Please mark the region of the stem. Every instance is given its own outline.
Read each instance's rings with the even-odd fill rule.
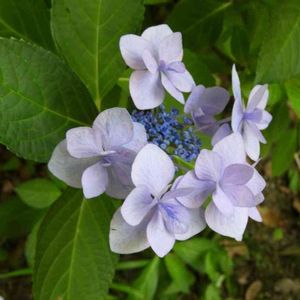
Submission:
[[[190,170],[194,169],[194,164],[187,162],[178,156],[174,155],[173,156],[173,157],[176,163],[180,166],[186,168]]]
[[[6,279],[14,277],[23,276],[33,275],[32,274],[32,269],[28,268],[26,269],[22,269],[18,270],[5,273],[1,274],[0,275],[0,279]]]

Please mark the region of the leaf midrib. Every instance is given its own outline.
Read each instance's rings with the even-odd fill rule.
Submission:
[[[80,125],[89,126],[89,124],[62,114],[60,114],[60,113],[38,103],[31,99],[27,96],[22,93],[21,92],[14,89],[10,86],[4,83],[1,84],[1,85],[6,88],[11,92],[12,92],[26,100],[31,103],[43,109],[43,111],[45,111],[60,117],[64,119],[66,119],[72,122],[76,123]],[[0,102],[2,98],[3,100],[3,96],[0,100]]]

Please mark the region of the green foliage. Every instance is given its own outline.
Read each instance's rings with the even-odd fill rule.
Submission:
[[[31,208],[24,204],[18,197],[13,197],[0,204],[0,238],[13,238],[25,235],[31,230],[34,225],[40,218],[44,213],[44,211]]]
[[[66,130],[72,127],[89,124],[95,116],[96,110],[85,88],[57,57],[41,48],[20,41],[5,39],[0,39],[0,141],[18,155],[24,158],[43,162],[48,160],[56,144],[64,138]]]
[[[265,32],[265,35],[257,65],[256,78],[256,82],[283,82],[300,73],[300,4],[298,0],[289,0],[272,5],[272,12],[270,18],[270,24]]]
[[[175,292],[179,292],[188,293],[192,284],[195,282],[195,278],[193,274],[189,271],[183,261],[178,257],[174,254],[170,254],[166,256],[165,261],[166,266],[169,274],[172,279],[172,283],[166,291],[166,293],[170,293],[175,291]]]
[[[140,0],[128,0],[126,1],[114,0],[105,1],[101,0],[54,0],[52,11],[52,27],[54,36],[60,50],[70,66],[87,86],[92,96],[98,107],[100,107],[101,100],[109,91],[114,86],[125,67],[122,61],[119,49],[119,40],[122,35],[128,33],[133,33],[139,29],[142,21],[144,10]]]
[[[137,297],[136,296],[131,294],[128,299],[129,300],[145,299],[149,300],[153,299],[157,288],[159,276],[159,271],[160,261],[158,257],[155,257],[149,262],[136,280],[134,281],[133,286],[141,295],[142,296],[141,298]]]
[[[196,0],[180,0],[169,16],[167,22],[174,31],[179,31],[183,33],[185,47],[195,49],[206,47],[216,41],[222,29],[222,13],[233,3],[228,1],[210,0],[204,0],[200,1]]]
[[[296,152],[297,146],[297,131],[293,129],[289,129],[284,132],[284,133],[279,139],[277,143],[272,152],[272,174],[273,176],[277,176],[281,175],[290,168],[290,164],[291,164],[294,158],[294,153]]]
[[[48,207],[56,200],[57,200],[61,193],[57,186],[51,181],[46,179],[41,179],[37,178],[23,183],[16,187],[15,190],[19,196],[26,204],[35,208],[44,208]]]
[[[112,200],[105,196],[91,200],[85,200],[80,190],[67,189],[61,197],[51,208],[45,217],[39,229],[35,263],[35,271],[33,277],[35,299],[39,299],[56,300],[60,298],[66,299],[95,300],[105,299],[109,285],[113,277],[117,260],[117,256],[111,253],[107,240],[109,229],[109,225],[113,211]]]
[[[195,81],[200,83],[205,86],[211,86],[215,85],[215,80],[210,71],[208,67],[204,62],[204,60],[200,55],[193,52],[188,49],[187,48],[184,52],[184,62],[186,66],[186,67],[192,75]]]
[[[54,50],[54,44],[51,36],[50,27],[50,21],[49,12],[44,1],[45,0],[21,0],[23,1],[15,0],[0,0],[0,36],[5,37],[10,37],[12,36],[16,38],[25,40],[36,43],[50,50]]]
[[[295,112],[297,115],[299,119],[300,117],[300,77],[296,78],[295,78],[286,82],[285,86],[289,101],[290,104],[292,108]]]

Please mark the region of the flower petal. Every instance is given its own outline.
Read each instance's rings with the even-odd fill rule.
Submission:
[[[189,217],[189,225],[188,229],[185,233],[181,234],[175,234],[176,241],[177,240],[186,240],[195,235],[199,233],[206,228],[206,223],[204,214],[204,210],[201,208],[198,209],[188,209]]]
[[[164,221],[164,223],[169,233],[174,234],[176,233],[181,234],[185,233],[188,229],[189,220],[189,216],[187,208],[186,208],[178,202],[176,200],[172,199],[167,200],[163,199],[163,200],[159,202],[158,207],[159,205],[159,209]]]
[[[102,151],[103,151],[102,146],[100,142],[97,143],[95,135],[93,129],[88,127],[79,127],[68,130],[66,134],[67,147],[68,151],[73,157],[78,158],[84,158],[88,157],[99,156]]]
[[[129,254],[139,252],[144,250],[150,246],[147,238],[146,231],[148,220],[146,220],[137,226],[131,226],[125,222],[121,214],[120,209],[118,209],[115,213],[112,219],[110,226],[110,230],[109,237],[110,247],[113,252],[121,254]]]
[[[194,171],[189,171],[183,176],[179,178],[175,181],[174,186],[176,183],[176,189],[192,188],[194,189],[193,193],[190,193],[184,196],[180,196],[176,197],[176,201],[177,200],[183,205],[188,208],[199,208],[205,201],[209,194],[213,192],[215,188],[215,184],[213,182],[209,181],[205,181],[199,180],[196,176]]]
[[[184,98],[182,93],[178,90],[176,88],[166,75],[163,73],[161,73],[161,82],[163,86],[169,94],[173,97],[178,101],[183,104],[184,104]]]
[[[248,155],[251,159],[255,161],[258,160],[260,153],[260,144],[258,139],[251,127],[249,126],[248,122],[245,122],[243,128],[244,126],[243,136],[245,147],[245,149]]]
[[[251,191],[247,186],[243,185],[227,185],[223,187],[223,188],[226,193],[227,196],[231,198],[231,203],[236,207],[252,207],[256,205],[255,197]]]
[[[218,153],[208,150],[205,149],[201,150],[196,161],[195,166],[195,173],[198,178],[198,179],[208,181],[218,182],[221,177],[222,173],[222,159]]]
[[[135,152],[138,152],[142,147],[146,145],[147,141],[147,134],[145,128],[142,124],[137,122],[133,122],[133,136],[130,142],[122,146],[124,147],[131,150]]]
[[[254,168],[246,164],[233,164],[228,166],[227,166],[224,171],[222,180],[222,184],[227,185],[227,184],[242,185],[246,184],[252,177],[254,173]]]
[[[211,145],[212,143],[212,147],[213,146],[223,139],[225,137],[231,134],[232,132],[231,128],[230,128],[229,124],[225,123],[226,124],[221,125],[217,131],[215,133],[212,138]]]
[[[143,58],[143,54],[145,50],[152,51],[152,44],[148,41],[141,37],[133,34],[129,34],[121,37],[119,43],[121,54],[126,64],[131,68],[137,70],[142,70],[146,68]]]
[[[191,92],[193,88],[195,85],[195,83],[190,73],[187,71],[180,73],[176,72],[171,70],[172,71],[166,71],[166,74],[169,80],[173,85],[175,88],[182,92]]]
[[[264,110],[262,112],[262,116],[260,121],[256,123],[256,125],[259,130],[263,130],[267,128],[269,124],[272,120],[272,115],[268,112]]]
[[[158,64],[155,58],[151,52],[147,50],[146,49],[143,53],[143,60],[146,67],[152,74],[155,74],[158,70]]]
[[[217,153],[222,157],[223,165],[224,168],[228,166],[229,165],[237,163],[245,163],[246,161],[246,156],[243,138],[242,137],[239,133],[233,133],[224,138],[216,144],[215,145],[214,144],[213,151]]]
[[[240,82],[238,74],[236,70],[235,64],[234,66],[233,64],[232,71],[232,88],[234,97],[236,102],[240,103],[242,106],[242,99],[240,86]]]
[[[257,85],[252,89],[250,93],[248,102],[247,107],[247,111],[250,111],[256,109],[254,108],[258,108],[264,110],[267,104],[268,99],[269,95],[268,86],[267,84],[263,85]]]
[[[152,109],[162,104],[165,94],[162,84],[160,80],[159,73],[153,74],[148,71],[134,71],[131,75],[129,85],[130,83],[130,93],[134,103],[137,108],[143,110],[148,109]]]
[[[134,161],[132,168],[132,177],[133,183],[137,186],[146,186],[152,195],[157,196],[164,190],[174,177],[175,172],[175,168],[173,163],[170,157],[162,150],[157,146],[153,144],[148,144],[142,148],[142,149],[137,155]]]
[[[175,237],[171,234],[168,231],[165,227],[163,219],[161,214],[158,210],[153,216],[147,227],[147,238],[150,245],[154,252],[160,257],[162,257],[169,253],[172,248],[173,248],[175,241]]]
[[[136,155],[136,153],[124,147],[118,149],[117,153],[109,157],[110,165],[106,168],[108,173],[109,181],[106,190],[107,194],[114,198],[124,199],[134,187],[131,178],[131,174],[132,164]]]
[[[219,187],[218,186],[216,190],[212,195],[213,201],[216,206],[220,212],[224,215],[229,216],[233,213],[233,203],[232,205],[231,198]]]
[[[247,186],[252,192],[255,196],[261,193],[265,187],[266,185],[266,183],[264,179],[255,168],[254,171],[253,175],[247,184],[246,184]]]
[[[179,32],[175,32],[162,39],[159,46],[159,60],[163,61],[167,64],[178,61],[181,61],[183,57],[182,38],[182,34]]]
[[[226,236],[234,238],[238,241],[241,241],[244,232],[248,221],[248,208],[234,208],[232,215],[226,216],[221,213],[212,201],[208,206],[205,211],[205,217],[207,224],[211,229],[220,234]]]
[[[202,85],[198,85],[193,88],[191,93],[188,98],[185,104],[184,111],[186,113],[190,113],[196,112],[200,109],[201,114],[205,115],[201,108],[201,96],[204,92],[205,91],[205,87]]]
[[[153,26],[149,27],[143,32],[141,36],[145,39],[151,42],[157,48],[157,52],[161,41],[173,33],[169,26],[165,24],[163,24],[161,25]]]
[[[218,87],[212,87],[210,88],[205,88],[205,89],[202,94],[201,92],[199,95],[198,105],[200,106],[203,112],[207,115],[215,115],[221,113],[225,108],[229,100],[229,94],[224,88]]]
[[[133,123],[130,115],[127,110],[123,108],[119,108],[115,107],[115,108],[108,109],[100,113],[93,123],[93,128],[97,135],[102,137],[97,138],[99,139],[102,138],[104,150],[112,150],[116,147],[121,146],[131,141],[133,137]]]
[[[107,170],[99,163],[97,163],[87,168],[83,173],[81,181],[82,183],[83,191],[85,198],[89,199],[90,198],[96,197],[102,194],[105,190],[107,186],[108,182],[108,177]]]
[[[124,219],[129,225],[134,226],[139,225],[151,209],[155,203],[151,195],[146,187],[141,186],[132,190],[123,203],[121,208],[121,212]]]
[[[66,140],[62,140],[56,147],[53,152],[49,162],[48,167],[51,173],[58,178],[63,181],[70,186],[77,188],[82,188],[81,182],[81,178],[84,171],[86,169],[100,160],[98,157],[84,158],[80,159],[72,157],[67,150],[67,145]]]
[[[249,217],[254,220],[258,222],[262,222],[262,218],[257,208],[256,207],[252,207],[250,208],[249,209]]]

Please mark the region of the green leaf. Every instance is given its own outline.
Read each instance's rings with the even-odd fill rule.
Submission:
[[[201,84],[207,87],[215,85],[215,80],[211,73],[201,56],[185,48],[184,53],[184,62],[187,68],[193,77],[195,81],[197,84]]]
[[[144,0],[144,4],[147,5],[152,5],[163,4],[171,2],[173,0]]]
[[[41,217],[39,221],[35,224],[27,238],[25,249],[25,254],[28,265],[29,265],[33,270],[35,261],[36,249],[38,233],[43,217]]]
[[[52,181],[45,179],[33,179],[20,184],[20,185],[15,188],[16,192],[19,196],[26,204],[35,208],[45,208],[50,206],[54,201],[58,199],[61,194],[61,192]]]
[[[173,281],[175,286],[179,289],[178,290],[184,293],[188,293],[192,284],[195,282],[195,278],[193,274],[189,271],[182,260],[174,254],[171,253],[165,257],[165,262],[167,270]]]
[[[119,48],[119,40],[122,35],[129,33],[135,33],[139,28],[143,19],[144,8],[140,0],[129,0],[125,1],[117,0],[54,0],[52,11],[52,27],[55,39],[62,53],[71,67],[78,75],[87,86],[98,107],[101,105],[101,100],[115,84],[122,73],[124,69]]]
[[[300,2],[297,0],[288,0],[275,5],[274,4],[270,19],[270,24],[265,30],[265,36],[258,61],[256,73],[256,82],[260,82],[264,83],[269,82],[283,82],[300,73]]]
[[[49,11],[46,6],[44,0],[0,0],[0,35],[6,37],[11,37],[11,36],[36,43],[48,49],[55,49],[50,30],[50,20]]]
[[[195,238],[190,240],[179,243],[176,243],[175,247],[174,248],[175,253],[184,261],[192,267],[198,271],[202,269],[203,267],[202,265],[203,257],[206,253],[215,249],[219,247],[218,246],[214,241],[204,238]]]
[[[167,23],[171,26],[172,30],[182,32],[185,47],[193,49],[202,48],[216,41],[222,29],[222,13],[233,3],[229,1],[227,2],[217,0],[180,0],[175,7],[167,19]]]
[[[35,262],[34,281],[34,292],[36,300],[55,300],[59,299],[70,300],[98,300],[105,299],[107,294],[109,285],[113,277],[117,260],[117,256],[111,253],[108,242],[109,226],[113,211],[113,204],[111,199],[103,195],[99,198],[88,200],[84,199],[80,190],[76,190],[69,188],[51,208],[42,223],[38,235],[38,239]]]
[[[289,102],[292,108],[300,119],[300,79],[299,77],[288,81],[285,85],[286,91],[288,96]]]
[[[143,295],[142,299],[146,299],[149,300],[153,299],[156,291],[159,277],[159,269],[160,261],[158,257],[155,257],[147,266],[142,272],[138,278],[137,278],[133,284],[133,287]],[[141,298],[137,297],[136,297],[132,295],[127,299],[130,300],[136,300]]]
[[[284,132],[284,133],[277,142],[277,143],[274,147],[272,153],[272,175],[275,176],[279,176],[289,169],[292,162],[294,158],[294,153],[296,152],[297,146],[297,130],[295,129],[289,129]]]
[[[44,210],[37,210],[27,206],[17,197],[13,197],[5,201],[0,204],[0,238],[13,238],[21,236],[27,234],[32,228],[37,221],[41,218],[44,213]]]
[[[209,284],[211,285],[208,285],[205,291],[205,293],[204,300],[221,300],[220,291],[220,289],[213,284]]]
[[[28,44],[22,41],[4,39],[0,39],[0,142],[6,145],[11,151],[24,158],[44,162],[48,160],[56,144],[64,138],[66,130],[72,127],[89,125],[97,113],[95,106],[86,89],[81,83],[55,55],[39,47]]]

